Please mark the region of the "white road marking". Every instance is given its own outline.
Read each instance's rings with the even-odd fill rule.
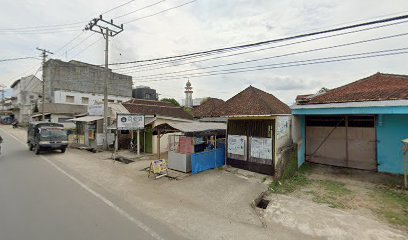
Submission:
[[[107,205],[129,220],[134,223],[140,228],[146,232],[150,235],[155,239],[159,240],[163,240],[165,239],[142,222],[136,219],[121,208],[105,197],[92,189],[75,177],[68,173],[57,165],[47,158],[41,155],[40,156],[40,157],[60,172],[69,178],[94,196],[98,198]],[[26,145],[26,143],[22,141],[12,134],[4,131],[3,129],[0,129],[2,131],[13,138],[17,141],[24,145]]]

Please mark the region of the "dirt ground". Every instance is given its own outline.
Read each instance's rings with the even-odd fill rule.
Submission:
[[[234,169],[212,170],[178,180],[162,178],[156,180],[147,178],[147,172],[142,170],[150,164],[148,160],[141,159],[129,164],[111,161],[111,153],[107,152],[92,153],[84,150],[70,149],[65,154],[57,153],[43,154],[50,160],[91,187],[102,188],[112,196],[166,224],[177,232],[190,239],[340,239],[408,239],[407,228],[403,223],[407,223],[407,194],[399,190],[397,184],[400,180],[389,176],[373,177],[372,173],[364,174],[327,168],[320,169],[307,167],[294,177],[276,185],[270,181],[269,177]],[[251,207],[253,200],[269,189],[270,194],[266,197],[270,202],[265,210]],[[12,129],[8,126],[0,126],[24,142],[27,134],[24,129]],[[382,185],[383,181],[390,185]]]
[[[114,162],[110,159],[112,153],[106,152],[93,153],[83,150],[69,149],[63,154],[58,152],[42,154],[48,159],[92,188],[101,188],[113,197],[112,202],[116,199],[126,204],[144,213],[169,226],[171,229],[189,239],[266,239],[315,239],[299,231],[285,227],[280,224],[271,224],[265,229],[256,211],[252,208],[251,204],[256,197],[268,188],[267,181],[255,177],[224,170],[212,170],[178,180],[172,180],[168,178],[161,178],[156,180],[147,177],[147,172],[143,170],[151,163],[147,160],[139,160],[129,164]],[[24,129],[12,129],[7,126],[0,126],[11,134],[24,141],[26,136]]]
[[[267,198],[271,202],[263,214],[267,222],[279,223],[299,230],[309,235],[331,239],[408,239],[408,192],[401,189],[402,177],[364,171],[309,164],[304,166],[295,176],[276,184],[270,186],[271,193]]]

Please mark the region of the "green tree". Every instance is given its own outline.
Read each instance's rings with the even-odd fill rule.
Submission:
[[[180,107],[180,105],[177,100],[176,100],[173,98],[164,98],[159,101],[170,103],[176,106]]]

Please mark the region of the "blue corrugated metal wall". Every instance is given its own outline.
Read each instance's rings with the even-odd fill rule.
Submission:
[[[382,115],[379,119],[377,126],[377,151],[378,171],[381,172],[394,173],[403,174],[403,160],[402,145],[401,140],[407,138],[408,138],[408,115]]]
[[[218,168],[225,165],[225,147],[222,145],[220,143],[218,148],[213,150],[192,154],[191,158],[192,168],[192,174],[196,174],[210,169]]]

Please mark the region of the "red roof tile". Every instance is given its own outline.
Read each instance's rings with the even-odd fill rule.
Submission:
[[[310,98],[309,101],[298,103],[301,104],[317,104],[332,103],[355,102],[372,101],[395,100],[408,99],[408,75],[400,75],[377,73],[371,76],[331,90],[326,93]]]
[[[200,105],[194,108],[192,112],[194,117],[197,118],[215,117],[219,117],[219,113],[217,113],[217,110],[222,107],[223,103],[224,105],[224,100],[215,98],[210,98]]]
[[[228,116],[251,115],[263,115],[286,114],[290,114],[291,112],[290,108],[284,103],[274,96],[273,95],[251,86],[250,86],[225,102],[222,107],[219,111],[219,116]]]
[[[131,113],[134,113],[148,115],[156,115],[161,116],[178,118],[185,119],[192,119],[192,116],[186,112],[180,107],[174,106],[173,104],[159,101],[137,99],[133,99],[121,104]]]

